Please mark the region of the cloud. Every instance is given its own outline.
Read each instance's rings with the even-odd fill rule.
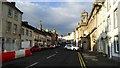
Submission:
[[[89,12],[90,12],[92,6],[92,2],[84,2],[86,3],[80,2],[17,2],[17,6],[20,10],[24,12],[23,16],[23,20],[25,20],[29,22],[29,23],[35,27],[39,27],[39,23],[41,19],[42,20],[43,28],[46,29],[46,28],[51,29],[56,29],[59,34],[67,34],[68,32],[72,32],[76,26],[78,21],[80,20],[80,15],[83,10],[85,10]]]

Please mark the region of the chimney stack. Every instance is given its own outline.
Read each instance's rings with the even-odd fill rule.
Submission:
[[[16,3],[15,2],[11,2],[11,4],[15,6]]]

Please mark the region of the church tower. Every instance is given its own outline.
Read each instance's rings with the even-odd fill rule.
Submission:
[[[87,24],[88,18],[88,13],[84,10],[81,14],[81,24]]]

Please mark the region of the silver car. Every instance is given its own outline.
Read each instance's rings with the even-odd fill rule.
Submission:
[[[72,44],[66,44],[64,48],[70,50],[74,50],[75,51],[79,49],[79,47],[75,46]]]

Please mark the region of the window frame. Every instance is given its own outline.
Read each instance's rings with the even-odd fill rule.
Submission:
[[[6,28],[7,26],[6,31],[6,32],[10,32],[12,27],[12,23],[11,22],[7,22]]]
[[[14,11],[14,19],[17,20],[18,20],[18,15],[19,15],[17,11]]]
[[[113,0],[113,4],[115,4],[117,0]]]
[[[109,11],[111,7],[112,3],[111,5],[111,0],[107,0],[107,11]]]
[[[108,31],[111,31],[112,27],[111,29],[111,19],[110,14],[107,18],[107,27]]]
[[[8,10],[8,15],[7,13],[8,17],[13,17],[13,12],[12,8],[9,7]]]
[[[14,24],[13,29],[13,33],[16,34],[17,32],[17,24]]]
[[[24,35],[25,33],[25,29],[23,28],[21,28],[21,34]]]
[[[29,32],[27,28],[26,31],[26,36],[29,36]]]
[[[115,53],[119,53],[119,38],[117,34],[115,37],[114,35],[114,51]],[[117,39],[116,40],[116,38],[117,38]]]
[[[114,29],[118,27],[118,21],[117,16],[118,12],[118,8],[117,7],[114,11]]]
[[[32,37],[32,31],[29,31],[29,36]]]

